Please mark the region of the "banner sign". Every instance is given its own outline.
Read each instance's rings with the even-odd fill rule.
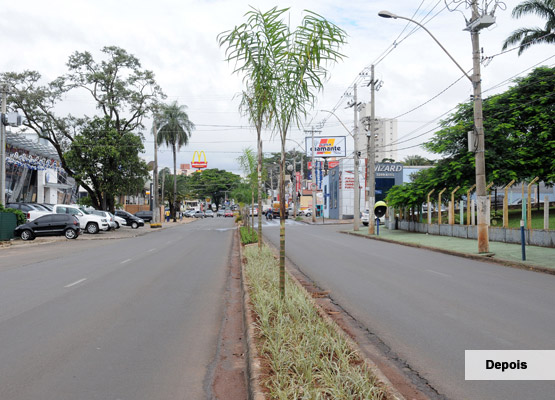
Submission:
[[[193,155],[193,158],[191,163],[191,167],[199,169],[206,168],[207,166],[206,156],[204,151],[195,151]]]
[[[296,173],[296,191],[299,192],[301,191],[301,174],[298,170]]]
[[[314,156],[318,158],[337,157],[346,157],[346,136],[331,136],[329,137],[314,137],[314,146],[311,147],[312,137],[305,137],[305,142],[307,151],[306,155],[311,158],[313,149],[314,147]]]
[[[334,168],[339,165],[339,161],[329,161],[328,164],[328,169],[330,169]]]

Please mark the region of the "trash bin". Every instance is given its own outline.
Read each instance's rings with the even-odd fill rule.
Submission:
[[[17,218],[15,214],[10,212],[0,212],[0,241],[6,241],[12,239],[14,236],[14,230],[17,225]]]

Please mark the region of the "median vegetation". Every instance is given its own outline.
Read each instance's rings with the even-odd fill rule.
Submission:
[[[266,245],[259,254],[257,246],[248,246],[244,253],[246,261],[245,269],[248,282],[248,289],[254,314],[257,350],[261,359],[262,373],[262,386],[268,399],[386,399],[385,391],[377,382],[360,356],[350,348],[348,342],[320,317],[305,291],[293,284],[288,276],[286,286],[286,298],[281,301],[279,291],[278,263]]]
[[[258,236],[256,230],[253,229],[247,226],[242,226],[241,225],[240,230],[241,243],[244,245],[250,244],[259,242],[258,241]]]

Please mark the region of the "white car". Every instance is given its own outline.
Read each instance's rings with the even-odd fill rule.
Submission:
[[[80,224],[80,228],[84,231],[91,234],[97,234],[101,229],[105,231],[109,229],[109,224],[107,219],[98,215],[95,215],[85,209],[81,209],[77,206],[73,206],[64,204],[58,204],[53,206],[53,213],[64,214],[68,214],[75,215],[79,220]]]
[[[109,226],[108,230],[114,229],[114,230],[119,228],[120,226],[116,221],[114,215],[109,212],[100,210],[91,210],[91,211],[94,215],[98,215],[107,219]]]

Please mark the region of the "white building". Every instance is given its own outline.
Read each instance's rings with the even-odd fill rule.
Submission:
[[[401,161],[397,159],[397,144],[396,144],[398,135],[397,120],[395,119],[391,119],[377,118],[375,125],[376,130],[375,153],[375,158],[376,162],[381,162],[386,159]],[[361,158],[366,158],[367,148],[367,132],[365,128],[364,120],[366,117],[370,117],[370,104],[365,104],[360,111],[360,119],[357,140],[357,150],[361,152]]]

